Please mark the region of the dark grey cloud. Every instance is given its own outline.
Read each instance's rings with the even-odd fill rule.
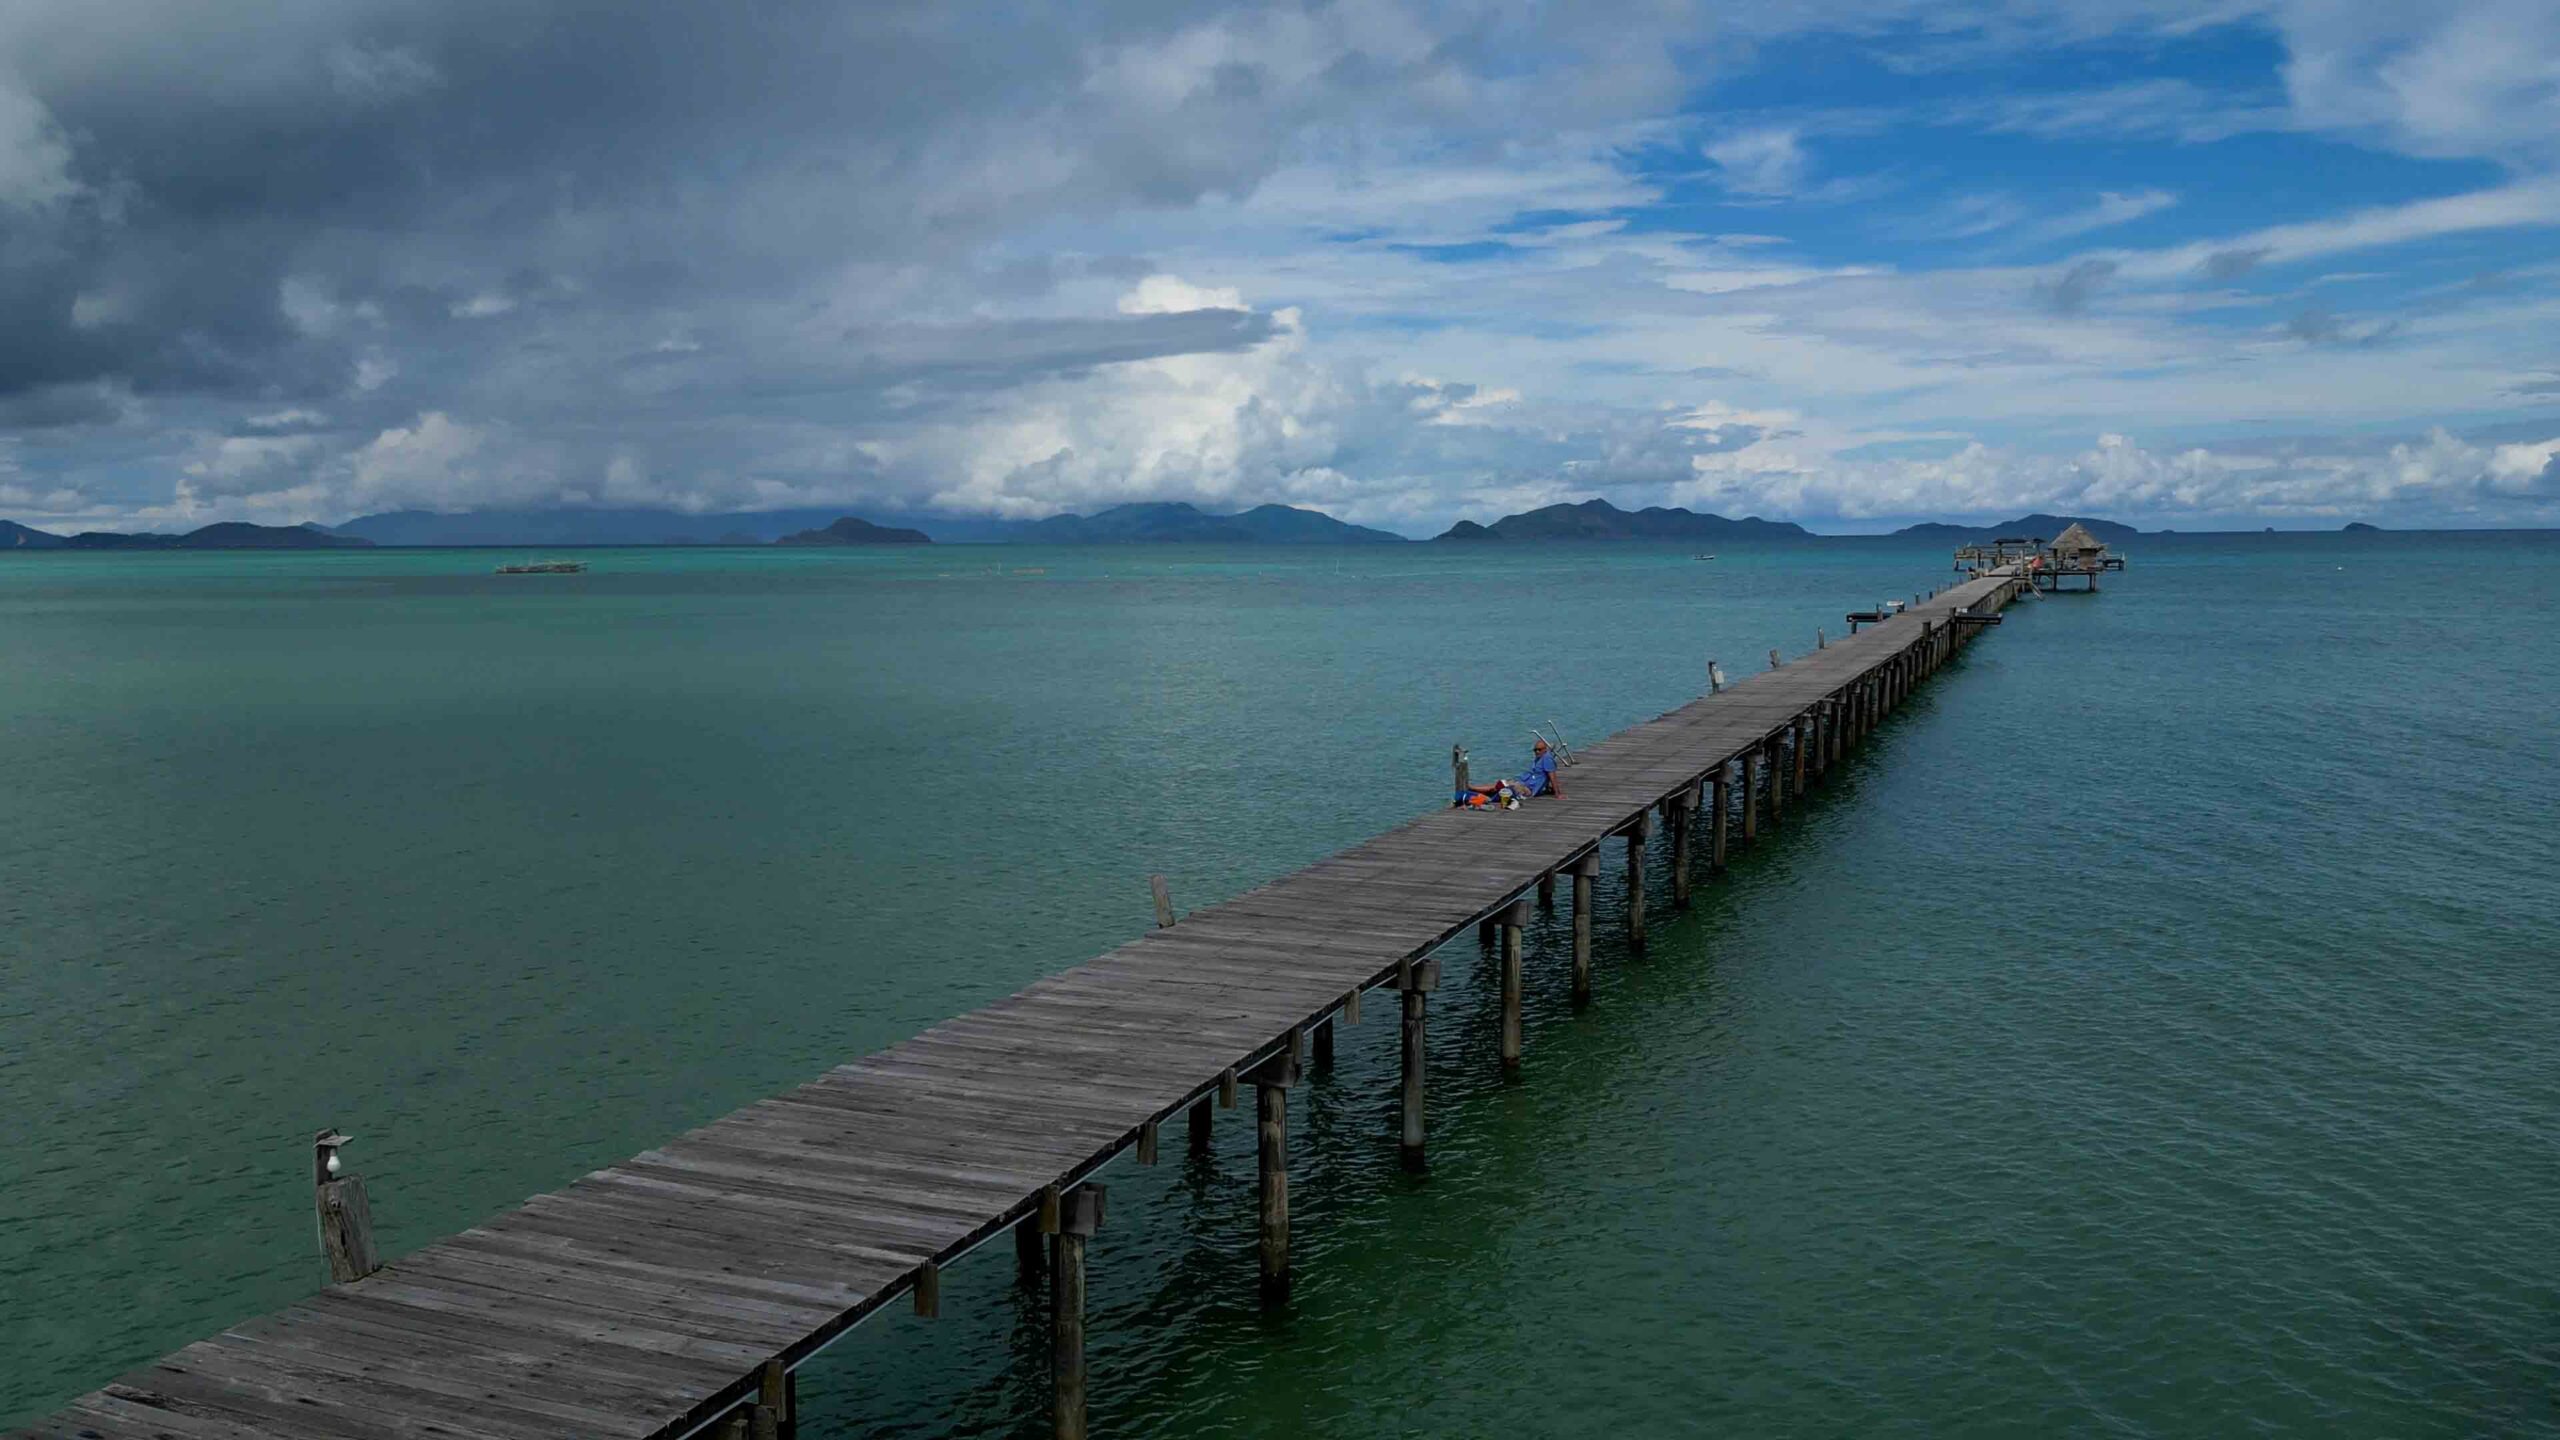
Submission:
[[[2040,304],[2057,313],[2070,314],[2082,311],[2097,292],[2119,269],[2117,262],[2101,258],[2091,258],[2076,263],[2061,274],[2037,285],[2035,294]]]
[[[2200,268],[2204,278],[2219,283],[2225,283],[2239,279],[2254,271],[2272,252],[2271,247],[2238,247],[2214,252],[2205,259]]]
[[[2337,345],[2376,346],[2391,340],[2403,329],[2402,321],[2396,320],[2357,326],[2326,307],[2316,304],[2304,308],[2289,319],[2283,327],[2285,335],[2309,345]]]
[[[1272,339],[1272,317],[1210,304],[1174,314],[1114,315],[1110,295],[1162,267],[1123,243],[1060,244],[1095,224],[1249,194],[1282,166],[1381,128],[1428,132],[1451,163],[1498,162],[1516,132],[1618,117],[1673,92],[1662,27],[1458,2],[1449,14],[1388,15],[1408,1],[1303,11],[1131,1],[1006,7],[770,0],[744,8],[655,0],[605,6],[525,0],[23,0],[0,13],[0,94],[40,106],[44,194],[0,197],[0,427],[81,427],[155,416],[182,449],[184,433],[235,441],[225,462],[188,461],[199,486],[323,481],[374,465],[355,446],[448,415],[487,449],[517,446],[525,484],[575,492],[614,460],[743,486],[746,467],[802,465],[841,482],[861,444],[924,416],[963,415],[1012,389],[1170,357],[1238,355]],[[335,435],[335,447],[246,442]]]

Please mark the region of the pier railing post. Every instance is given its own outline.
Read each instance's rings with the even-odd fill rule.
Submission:
[[[1257,1143],[1259,1182],[1259,1221],[1258,1266],[1261,1299],[1268,1306],[1286,1301],[1290,1284],[1288,1192],[1287,1177],[1287,1092],[1300,1076],[1295,1033],[1287,1049],[1255,1069],[1251,1077],[1257,1093]]]
[[[1166,877],[1160,874],[1152,874],[1149,878],[1157,925],[1161,929],[1170,929],[1175,923],[1175,917]]]
[[[1439,961],[1426,959],[1399,963],[1395,983],[1401,1002],[1400,1156],[1405,1169],[1418,1172],[1426,1167],[1425,1083],[1427,998],[1439,979]]]
[[[353,1138],[330,1127],[315,1133],[313,1156],[315,1200],[320,1245],[330,1268],[332,1283],[343,1284],[366,1277],[381,1267],[373,1237],[368,1197],[361,1177],[343,1173],[339,1150]]]
[[[1624,832],[1627,838],[1628,878],[1626,920],[1629,949],[1641,951],[1646,945],[1646,904],[1645,843],[1649,834],[1649,816],[1641,812]]]
[[[1057,1440],[1087,1440],[1087,1378],[1084,1339],[1086,1294],[1085,1245],[1103,1221],[1105,1188],[1091,1183],[1077,1185],[1063,1196],[1053,1241],[1055,1253],[1051,1268],[1052,1326],[1053,1433]]]
[[[1498,913],[1501,936],[1501,1011],[1500,1064],[1506,1078],[1516,1077],[1522,1064],[1523,945],[1528,906],[1525,901],[1515,900]]]
[[[1594,882],[1598,869],[1597,848],[1577,858],[1569,868],[1572,886],[1572,930],[1571,997],[1576,1006],[1587,1003],[1591,995]]]

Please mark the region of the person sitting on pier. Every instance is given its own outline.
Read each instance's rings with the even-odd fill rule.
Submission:
[[[1470,787],[1461,803],[1474,808],[1502,803],[1506,808],[1517,805],[1519,799],[1545,795],[1561,796],[1562,792],[1556,769],[1556,759],[1547,741],[1541,737],[1534,742],[1532,763],[1522,775],[1490,784]]]

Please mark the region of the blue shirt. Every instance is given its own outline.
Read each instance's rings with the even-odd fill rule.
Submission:
[[[1555,768],[1555,753],[1550,750],[1536,756],[1530,768],[1515,780],[1514,786],[1532,797],[1548,793]]]

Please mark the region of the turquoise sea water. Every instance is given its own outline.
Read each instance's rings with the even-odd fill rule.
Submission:
[[[1292,1094],[1296,1297],[1279,1316],[1256,1305],[1250,1129],[1227,1116],[1211,1163],[1112,1168],[1111,1222],[1092,1248],[1094,1429],[1116,1435],[2560,1435],[2560,638],[2560,535],[2145,539],[2102,595],[2020,603],[1798,811],[1630,959],[1602,924],[1596,1003],[1564,1005],[1562,913],[1533,929],[1526,1076],[1499,1082],[1489,975],[1462,944],[1434,1018],[1434,1171],[1412,1180],[1395,1163],[1392,1023],[1346,1029],[1337,1070]],[[1876,600],[1943,582],[1944,548],[1869,541],[1757,550],[1556,549],[596,551],[583,577],[493,577],[490,553],[0,556],[0,1421],[31,1415],[128,1367],[318,1286],[304,1147],[321,1124],[345,1128],[395,1254],[1101,950],[1145,926],[1151,870],[1187,909],[1288,870],[1435,803],[1453,739],[1502,757],[1551,720],[1588,739],[1695,695],[1710,655],[1740,674]],[[804,1372],[805,1435],[1045,1434],[1045,1331],[998,1246],[951,1273],[939,1323],[885,1314]]]

